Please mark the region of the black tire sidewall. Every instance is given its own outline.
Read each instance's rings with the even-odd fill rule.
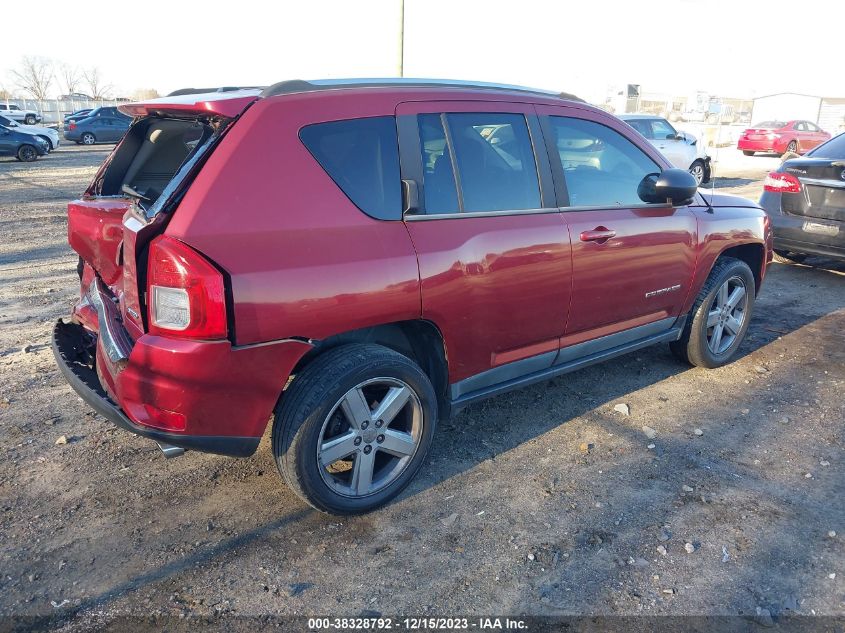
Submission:
[[[360,514],[384,505],[401,492],[415,476],[424,461],[431,444],[436,426],[437,412],[436,396],[428,378],[414,362],[392,351],[389,356],[379,355],[371,359],[365,359],[355,369],[325,385],[318,375],[303,377],[311,384],[299,385],[299,389],[316,389],[324,393],[319,403],[309,411],[300,410],[295,417],[302,421],[297,426],[296,421],[284,425],[297,428],[280,428],[274,423],[273,434],[279,433],[279,441],[273,441],[275,458],[283,475],[294,490],[316,509],[333,514]],[[366,380],[379,377],[388,377],[400,379],[411,387],[419,399],[423,413],[423,426],[420,443],[414,456],[402,474],[386,488],[368,496],[359,498],[346,497],[333,491],[322,479],[316,457],[322,425],[332,408],[348,390]],[[367,348],[389,350],[368,344]],[[277,415],[277,420],[284,422],[285,416]]]
[[[22,162],[32,162],[37,159],[38,154],[36,149],[30,145],[24,145],[19,148],[17,155],[18,159]],[[28,148],[32,153],[30,158],[25,158],[25,152]]]
[[[743,342],[753,315],[754,299],[756,290],[756,286],[753,274],[747,264],[739,260],[734,260],[720,271],[713,286],[701,302],[694,316],[691,335],[696,338],[696,351],[703,361],[705,367],[715,368],[729,363]],[[729,348],[721,354],[715,354],[711,351],[707,342],[707,319],[709,311],[717,292],[724,283],[734,276],[738,276],[742,278],[746,288],[746,294],[748,298],[745,318],[740,332]]]

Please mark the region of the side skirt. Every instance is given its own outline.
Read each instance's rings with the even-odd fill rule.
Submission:
[[[687,316],[676,319],[671,318],[561,349],[552,363],[548,353],[536,358],[530,358],[487,371],[450,385],[452,414],[456,413],[469,404],[519,388],[543,381],[656,344],[677,341],[681,336]],[[538,360],[544,367],[537,370]],[[488,383],[481,388],[480,382]]]

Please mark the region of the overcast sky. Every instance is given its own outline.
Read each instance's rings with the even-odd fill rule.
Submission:
[[[405,76],[457,78],[504,82],[573,92],[593,101],[603,101],[609,87],[638,82],[647,92],[669,92],[682,97],[695,89],[738,98],[788,90],[826,96],[845,96],[845,74],[841,71],[845,3],[840,0],[805,0],[799,3],[783,0],[583,0],[575,2],[528,0],[405,0]],[[4,25],[0,81],[8,90],[15,87],[9,72],[23,55],[39,55],[82,67],[98,66],[120,95],[148,86],[163,93],[187,86],[264,85],[289,78],[364,77],[395,76],[398,72],[399,0],[309,0],[302,2],[243,1],[187,3],[155,0],[138,3],[91,0],[75,3],[40,0],[38,15]]]

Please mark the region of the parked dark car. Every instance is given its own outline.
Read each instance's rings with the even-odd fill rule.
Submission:
[[[78,144],[92,145],[96,143],[106,143],[119,141],[130,127],[131,119],[125,116],[91,116],[69,123],[64,132],[65,138]]]
[[[69,321],[56,323],[53,351],[67,381],[96,411],[124,429],[158,441],[169,455],[180,447],[235,456],[252,455],[272,418],[272,449],[278,468],[293,491],[322,512],[362,513],[387,503],[409,483],[425,460],[437,423],[471,403],[658,343],[668,343],[679,359],[708,369],[730,363],[744,339],[771,254],[767,216],[754,202],[727,195],[702,193],[689,172],[675,168],[643,137],[617,118],[570,96],[489,84],[382,80],[378,81],[285,81],[267,88],[172,96],[121,106],[136,122],[81,197],[68,205],[68,237],[79,260],[80,298]]]
[[[841,134],[811,150],[803,157],[786,160],[777,171],[769,173],[765,181],[760,203],[770,218],[773,227],[775,256],[782,262],[803,261],[807,255],[817,255],[845,259],[845,134]]]
[[[63,117],[65,125],[69,124],[70,122],[80,120],[86,117],[92,112],[93,108],[85,108],[76,111]]]
[[[103,106],[90,109],[83,109],[65,117],[64,120],[66,125],[71,122],[78,121],[85,118],[100,117],[124,118],[129,119],[114,106]]]
[[[19,161],[28,162],[35,161],[39,156],[43,156],[49,152],[49,144],[43,139],[37,136],[16,131],[5,126],[0,125],[0,156],[15,156]]]

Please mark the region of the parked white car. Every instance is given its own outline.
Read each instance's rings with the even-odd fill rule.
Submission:
[[[704,144],[693,135],[687,132],[679,132],[664,118],[654,115],[632,114],[624,114],[619,117],[640,133],[653,145],[674,165],[679,168],[686,169],[695,177],[699,185],[709,182],[711,175],[711,158],[707,154]]]
[[[29,125],[33,125],[42,121],[42,117],[37,111],[24,109],[15,104],[4,103],[0,103],[0,115],[3,115],[11,119]]]
[[[16,121],[12,120],[6,116],[0,114],[0,125],[18,132],[35,135],[46,141],[48,145],[48,151],[52,151],[58,147],[60,143],[60,136],[57,130],[50,128],[41,126],[20,124]]]

